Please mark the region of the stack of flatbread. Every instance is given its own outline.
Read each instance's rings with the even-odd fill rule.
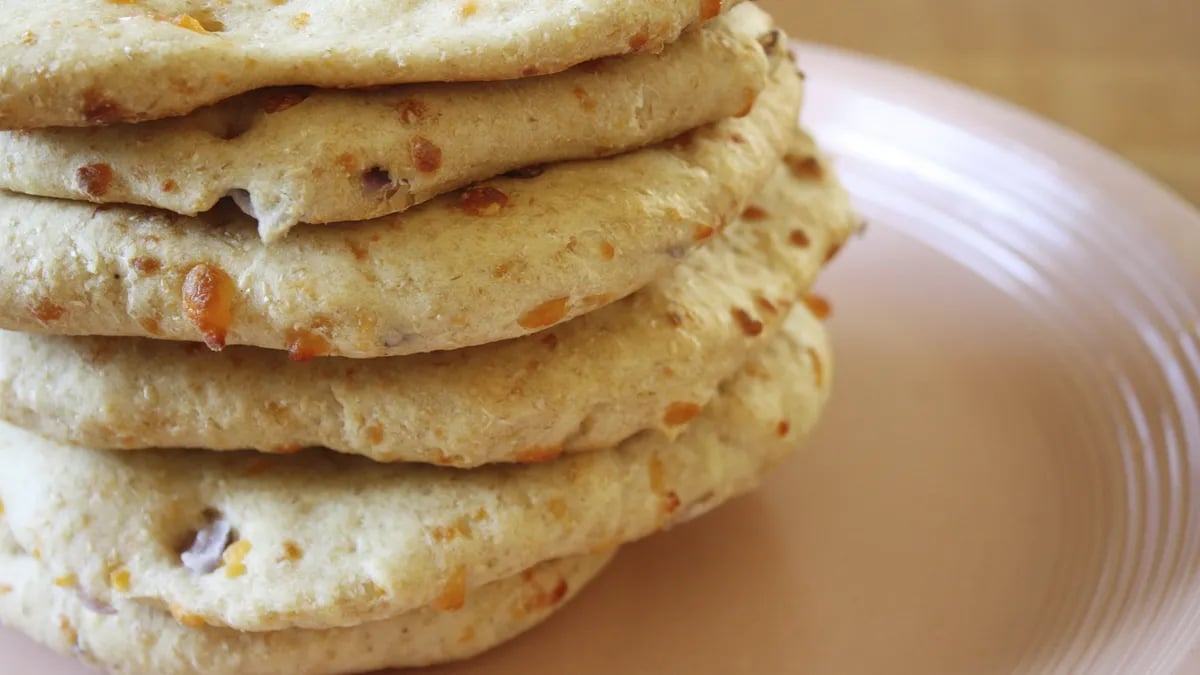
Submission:
[[[858,223],[826,162],[797,124],[803,80],[770,16],[737,0],[255,0],[42,0],[8,6],[0,35],[0,294],[0,542],[0,620],[59,650],[119,673],[320,675],[435,663],[475,655],[535,625],[578,592],[622,545],[696,517],[759,484],[765,472],[801,444],[828,398],[832,360],[821,320],[829,307],[807,289]]]

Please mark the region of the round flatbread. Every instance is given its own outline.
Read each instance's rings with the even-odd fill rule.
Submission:
[[[394,616],[432,603],[453,604],[468,590],[511,576],[541,561],[586,553],[636,539],[700,514],[758,485],[767,469],[795,449],[814,424],[827,397],[831,363],[826,333],[813,315],[798,306],[785,332],[723,387],[721,393],[676,442],[650,431],[609,450],[581,454],[534,466],[496,465],[468,471],[416,465],[384,465],[319,451],[284,457],[195,451],[114,453],[57,444],[11,426],[0,426],[0,498],[15,539],[51,571],[103,605],[135,600],[169,608],[188,621],[253,631],[350,626]]]
[[[606,156],[629,151],[745,111],[765,85],[771,64],[783,57],[783,41],[767,15],[752,5],[745,5],[691,33],[661,52],[597,61],[557,75],[506,82],[415,85],[364,91],[277,89],[252,92],[180,118],[91,129],[58,128],[0,134],[0,186],[13,192],[103,203],[138,203],[192,216],[210,209],[222,198],[233,193],[255,218],[263,241],[276,241],[297,224],[366,220],[406,210],[433,197],[506,172],[552,162]]]
[[[561,608],[604,568],[613,553],[599,553],[543,563],[521,574],[489,584],[470,593],[459,610],[445,611],[430,607],[402,614],[390,619],[345,628],[248,633],[210,627],[183,626],[166,611],[133,602],[110,608],[82,598],[74,589],[64,587],[31,556],[14,545],[9,536],[0,533],[0,617],[0,621],[63,653],[86,661],[110,673],[126,675],[274,675],[320,675],[428,665],[473,657],[521,634]]]
[[[214,211],[196,219],[137,207],[105,207],[0,192],[0,328],[57,334],[134,336],[206,341],[212,348],[241,344],[288,350],[299,360],[318,356],[377,357],[453,349],[530,334],[611,303],[661,276],[738,214],[769,179],[794,132],[803,87],[792,63],[783,59],[749,115],[708,125],[667,143],[611,158],[555,164],[534,178],[503,178],[435,199],[405,213],[353,225],[300,227],[283,241],[264,245],[252,220],[242,214]]]
[[[343,88],[415,82],[498,80],[552,73],[598,57],[661,49],[687,29],[717,16],[739,0],[476,0],[397,2],[390,0],[292,0],[285,2],[212,2],[208,0],[45,0],[40,2],[4,1],[0,35],[0,129],[99,125],[180,115],[240,93],[269,86],[298,85]]]
[[[0,331],[0,418],[60,441],[107,449],[171,447],[288,452],[317,445],[382,461],[417,461],[464,467],[504,461],[543,461],[562,453],[608,448],[649,427],[674,437],[687,426],[685,411],[707,405],[719,383],[734,373],[757,347],[775,335],[794,300],[807,290],[827,257],[841,246],[857,223],[845,194],[807,136],[799,136],[775,175],[737,223],[664,277],[626,299],[541,334],[454,352],[370,360],[322,359],[311,363],[293,364],[280,352],[236,347],[217,354],[183,343],[136,339],[58,337]]]

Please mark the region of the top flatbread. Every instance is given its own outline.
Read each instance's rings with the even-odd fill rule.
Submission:
[[[321,0],[245,0],[237,2],[202,0],[9,0],[3,3],[4,22],[0,22],[0,128],[97,125],[179,115],[246,91],[276,85],[311,85],[334,88],[417,82],[507,79],[556,72],[594,58],[660,48],[689,28],[714,17],[739,0]]]
[[[101,207],[0,191],[0,328],[57,334],[135,336],[206,342],[214,349],[235,343],[290,351],[299,358],[318,356],[376,357],[455,349],[533,333],[609,304],[659,277],[737,216],[773,172],[793,135],[802,99],[802,84],[793,64],[783,58],[748,115],[711,124],[664,143],[610,158],[552,164],[536,177],[508,177],[439,197],[402,214],[341,226],[303,226],[273,245],[261,243],[254,222],[240,213],[213,211],[195,219],[137,207]]]
[[[0,423],[0,501],[14,537],[58,578],[100,604],[138,601],[169,609],[182,621],[255,631],[346,626],[384,619],[430,604],[454,607],[472,590],[550,559],[587,553],[651,535],[666,526],[693,518],[759,485],[768,470],[797,447],[815,425],[830,391],[832,357],[824,328],[802,305],[787,319],[787,328],[737,375],[722,386],[719,395],[676,442],[649,431],[613,449],[571,456],[539,465],[495,465],[467,471],[420,465],[388,465],[316,451],[285,457],[194,451],[114,453],[58,444]]]
[[[816,160],[812,140],[803,135],[792,145],[788,159],[735,225],[667,274],[626,299],[537,335],[452,352],[366,360],[330,358],[297,365],[278,352],[237,346],[216,354],[184,343],[137,339],[51,336],[0,331],[0,418],[54,439],[99,448],[183,447],[288,452],[315,445],[383,461],[416,461],[463,467],[502,461],[544,461],[558,454],[607,448],[644,429],[659,429],[673,438],[752,352],[777,332],[791,303],[808,289],[825,260],[849,235],[857,221],[834,175]]]
[[[556,75],[497,83],[467,83],[399,86],[369,91],[270,89],[244,94],[180,118],[99,128],[62,128],[0,133],[0,187],[21,193],[95,202],[142,204],[190,215],[208,210],[226,194],[236,194],[256,219],[263,240],[277,240],[296,224],[364,220],[398,212],[443,193],[516,169],[552,162],[616,154],[669,138],[696,127],[744,112],[765,85],[770,66],[785,51],[768,15],[748,3],[688,34],[659,54],[642,54],[593,62]]]

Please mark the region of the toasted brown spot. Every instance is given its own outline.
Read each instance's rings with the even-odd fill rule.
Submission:
[[[346,240],[346,244],[351,253],[357,261],[365,261],[369,254],[369,248],[367,245],[351,240]]]
[[[514,261],[506,261],[506,262],[496,265],[493,270],[493,276],[496,278],[503,278],[509,273],[514,265]]]
[[[609,241],[603,241],[600,245],[600,254],[603,259],[607,261],[610,261],[614,259],[616,251],[614,246]]]
[[[175,180],[171,179],[166,179],[161,182],[160,187],[161,192],[169,193],[176,192],[179,188],[178,184]]]
[[[811,245],[811,241],[808,235],[802,230],[797,229],[792,231],[789,236],[790,242],[794,245],[801,248],[806,248]]]
[[[114,173],[110,165],[103,163],[97,163],[80,167],[76,173],[76,181],[81,191],[91,197],[96,198],[104,196],[110,190],[114,176]]]
[[[648,29],[644,28],[629,39],[629,48],[634,52],[638,52],[645,48],[649,40],[649,34]]]
[[[669,312],[666,316],[668,321],[672,326],[677,327],[681,327],[683,324],[683,319],[681,315],[675,312]]]
[[[436,526],[430,529],[430,537],[436,542],[443,543],[449,542],[459,538],[470,538],[472,533],[471,526],[468,518],[464,516],[455,521],[453,524],[445,526]]]
[[[45,298],[43,298],[34,303],[27,305],[27,311],[38,321],[44,324],[56,321],[62,318],[66,314],[66,309],[60,305],[56,304]]]
[[[358,160],[350,153],[343,153],[334,159],[334,164],[343,171],[346,175],[352,175],[357,172]]]
[[[448,578],[439,597],[433,603],[435,608],[442,611],[457,611],[465,605],[467,588],[466,584],[467,578],[465,565],[459,565]]]
[[[748,141],[742,134],[735,132],[730,135],[730,140],[737,144],[744,144]]]
[[[821,296],[811,294],[804,296],[803,302],[812,314],[821,320],[827,319],[832,314],[832,307],[828,300]]]
[[[812,180],[818,180],[824,177],[824,171],[820,163],[817,158],[812,156],[804,157],[793,155],[786,155],[784,159],[785,162],[794,176],[801,179]]]
[[[541,69],[536,66],[525,66],[521,72],[521,76],[527,78],[536,76],[542,74]]]
[[[151,256],[140,256],[134,258],[131,262],[131,267],[140,274],[149,276],[157,273],[161,270],[162,264],[158,258]]]
[[[277,560],[277,562],[295,562],[303,559],[303,550],[296,542],[289,540],[283,543],[282,548],[282,554]]]
[[[715,234],[716,229],[707,225],[698,225],[693,232],[693,241],[700,242],[710,238]]]
[[[777,425],[776,431],[779,436],[783,437],[787,436],[790,431],[791,427],[790,423],[786,420],[781,420]]]
[[[465,190],[460,197],[460,207],[466,212],[472,215],[489,217],[498,215],[508,205],[509,199],[505,193],[495,188],[488,186],[481,186]]]
[[[663,510],[668,515],[673,514],[678,509],[681,504],[681,500],[677,493],[673,491],[669,491],[663,498]]]
[[[468,18],[476,14],[477,10],[477,6],[474,1],[470,1],[463,4],[460,10],[460,13],[463,18]]]
[[[461,632],[459,638],[459,643],[464,644],[469,643],[474,641],[476,636],[476,630],[474,625],[467,625]]]
[[[182,288],[182,292],[185,314],[202,335],[205,343],[211,350],[218,351],[224,348],[227,332],[232,323],[232,314],[235,289],[232,279],[221,268],[202,263],[192,267],[186,276]]]
[[[311,92],[307,89],[301,89],[287,89],[274,91],[268,94],[264,99],[262,103],[262,110],[268,114],[274,114],[291,108],[301,103],[309,97]]]
[[[674,402],[668,406],[663,419],[664,423],[669,426],[677,426],[685,424],[691,421],[702,411],[702,407],[698,404],[690,402]]]
[[[441,168],[443,159],[442,150],[430,140],[422,136],[417,135],[412,137],[409,144],[410,158],[414,167],[422,173],[432,173]]]
[[[547,608],[555,606],[563,600],[569,591],[569,587],[565,579],[560,578],[551,591],[546,594],[541,598],[542,602],[540,603],[542,607]]]
[[[540,340],[541,343],[549,349],[553,351],[558,347],[559,339],[554,333],[546,333]]]
[[[648,477],[651,490],[657,494],[662,494],[665,490],[665,470],[661,459],[656,456],[651,459],[648,465]]]
[[[757,296],[755,299],[756,305],[766,314],[774,315],[778,314],[778,308],[769,300],[762,296]]]
[[[720,15],[722,11],[722,0],[701,0],[700,5],[700,17],[702,21],[707,21]]]
[[[756,337],[762,334],[764,327],[762,323],[754,318],[744,310],[737,308],[732,308],[731,314],[745,335],[752,337]]]
[[[522,464],[532,464],[550,462],[562,456],[564,449],[562,443],[557,445],[528,448],[516,454],[515,461]]]
[[[574,95],[579,102],[582,108],[586,111],[592,111],[596,109],[597,103],[583,87],[576,87],[572,90]]]
[[[154,336],[160,336],[162,333],[161,324],[158,318],[152,317],[142,317],[138,319],[139,326],[149,335]]]
[[[414,99],[405,99],[394,105],[403,123],[408,124],[425,119],[429,111],[428,105],[421,101]]]
[[[742,219],[747,221],[754,222],[762,221],[767,218],[769,214],[762,208],[751,204],[742,214]]]
[[[118,104],[95,89],[88,89],[83,94],[83,114],[86,121],[91,124],[112,124],[127,119],[128,113]]]
[[[743,118],[747,116],[752,112],[757,101],[758,94],[755,90],[747,89],[745,94],[745,98],[743,108],[739,112],[734,115],[738,118]]]
[[[814,380],[817,386],[823,386],[824,382],[824,365],[819,354],[815,348],[809,347],[806,351],[812,362],[812,366],[814,374]]]
[[[366,427],[365,431],[367,439],[372,445],[377,445],[383,442],[384,438],[384,431],[381,426],[377,424],[374,424]]]
[[[547,501],[546,504],[547,509],[556,519],[561,521],[565,519],[568,513],[568,507],[565,500],[560,497],[556,497]]]
[[[310,23],[311,15],[306,12],[300,12],[292,17],[289,21],[289,23],[293,28],[300,29],[304,28]]]
[[[826,254],[824,262],[827,264],[833,260],[841,251],[843,246],[840,242],[830,247]]]
[[[304,446],[300,444],[288,444],[286,445],[281,445],[273,447],[268,451],[272,454],[279,455],[292,455],[300,453],[304,448]]]
[[[562,297],[549,300],[530,310],[518,320],[518,324],[523,328],[530,330],[535,330],[552,326],[563,320],[567,313],[569,298]]]
[[[290,359],[295,362],[307,362],[319,356],[329,355],[331,351],[331,346],[328,340],[320,334],[307,329],[292,329],[287,336],[287,349]]]

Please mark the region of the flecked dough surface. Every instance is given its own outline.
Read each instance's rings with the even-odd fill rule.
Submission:
[[[193,218],[145,208],[93,205],[0,192],[0,328],[53,334],[134,336],[205,342],[212,348],[241,344],[290,351],[298,360],[317,356],[380,357],[460,348],[531,334],[611,303],[664,274],[741,212],[774,171],[794,132],[803,87],[793,64],[784,59],[749,114],[702,127],[672,141],[611,158],[554,164],[533,178],[502,178],[439,197],[405,213],[356,224],[299,227],[283,241],[264,245],[253,220],[228,208]]]
[[[453,607],[476,588],[516,574],[540,562],[607,549],[695,517],[757,486],[770,468],[798,447],[815,423],[829,392],[831,359],[825,330],[813,315],[800,306],[788,320],[788,328],[722,388],[721,393],[677,441],[649,431],[609,450],[581,454],[534,466],[496,465],[468,471],[416,465],[379,465],[366,460],[314,451],[286,457],[196,451],[116,453],[58,444],[7,425],[0,427],[0,495],[6,519],[20,547],[35,554],[55,578],[68,581],[94,602],[111,605],[135,601],[170,610],[180,621],[254,631],[344,627],[388,618],[432,604]]]
[[[798,134],[785,160],[737,223],[662,278],[624,300],[540,334],[454,352],[370,360],[328,359],[293,364],[281,352],[235,347],[216,354],[184,343],[137,339],[61,337],[0,331],[0,418],[64,442],[109,449],[172,447],[290,452],[302,447],[321,446],[382,461],[416,461],[463,467],[506,461],[543,461],[565,453],[608,448],[644,429],[657,429],[673,437],[687,427],[690,411],[707,405],[722,382],[779,331],[784,316],[809,287],[826,259],[844,243],[857,223],[847,197],[807,136]]]
[[[446,611],[428,606],[389,619],[345,628],[248,633],[219,628],[184,626],[164,611],[134,601],[107,608],[85,600],[73,589],[65,587],[5,533],[0,534],[0,622],[58,651],[119,675],[325,675],[366,672],[384,668],[421,666],[469,658],[498,645],[535,626],[572,599],[612,559],[611,551],[546,562],[515,576],[496,581],[472,592],[457,611]]]
[[[598,57],[660,49],[685,31],[719,15],[739,0],[309,0],[216,2],[208,0],[5,0],[0,28],[0,128],[98,125],[176,116],[244,92],[268,86],[299,85],[344,88],[415,82],[500,80],[556,72]]]
[[[0,188],[21,193],[95,202],[141,204],[189,215],[207,211],[228,194],[235,194],[255,219],[265,242],[282,238],[295,224],[367,220],[406,210],[433,197],[511,171],[552,162],[613,155],[671,138],[685,131],[744,112],[765,85],[771,64],[783,58],[784,43],[766,14],[748,3],[713,21],[662,51],[596,61],[556,75],[496,83],[465,83],[400,86],[369,91],[286,88],[255,91],[178,118],[97,128],[60,128],[0,133]]]

